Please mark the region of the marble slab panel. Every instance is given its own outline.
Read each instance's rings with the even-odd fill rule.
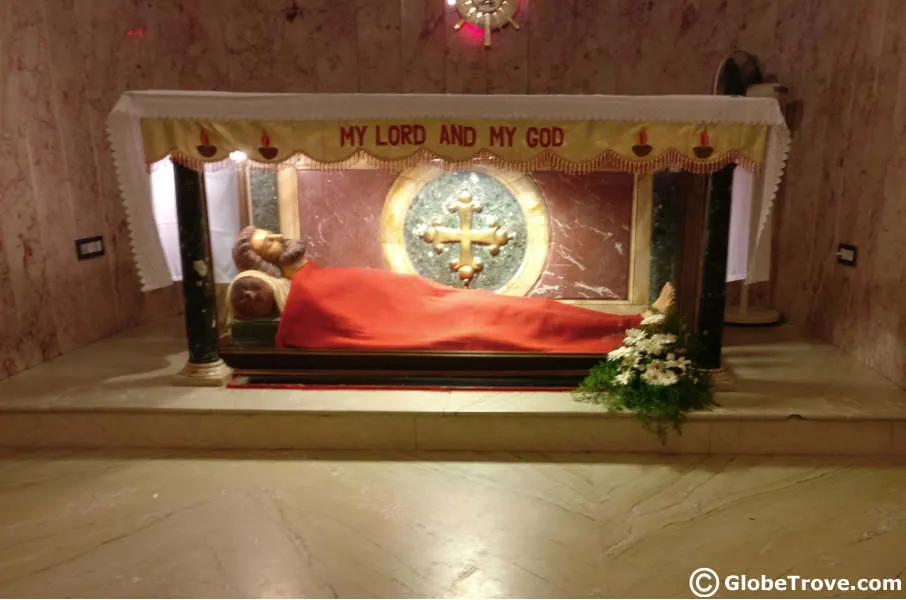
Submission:
[[[355,0],[312,0],[306,3],[308,18],[314,19],[317,23],[312,34],[315,47],[314,58],[318,92],[354,93],[358,91],[359,79],[358,49],[355,33],[357,6]]]
[[[545,270],[530,295],[570,299],[626,299],[628,295],[630,260],[633,191],[634,181],[631,175],[619,173],[593,173],[585,175],[575,175],[553,172],[536,172],[532,175],[547,202],[551,225],[551,247]]]
[[[60,355],[60,342],[55,321],[59,313],[42,310],[52,302],[52,290],[59,281],[59,274],[54,271],[51,232],[43,228],[43,220],[53,204],[43,202],[36,185],[35,154],[42,150],[57,124],[48,113],[46,90],[46,39],[42,34],[43,23],[37,14],[22,2],[5,6],[6,52],[0,51],[0,58],[7,61],[5,84],[7,96],[15,100],[0,104],[4,129],[2,149],[8,153],[0,159],[0,188],[7,201],[8,212],[0,216],[0,232],[6,239],[8,278],[0,284],[11,288],[16,309],[14,318],[3,324],[4,331],[0,338],[9,338],[0,357],[0,373],[12,373]],[[38,121],[38,115],[44,115],[44,121]]]
[[[874,0],[863,3],[839,3],[830,7],[821,2],[779,3],[778,43],[781,50],[780,63],[795,99],[802,103],[802,117],[797,124],[785,191],[778,206],[777,265],[773,300],[790,320],[807,324],[814,333],[837,344],[902,385],[906,385],[906,329],[902,306],[904,272],[902,236],[892,232],[904,230],[904,179],[899,166],[906,156],[897,140],[902,132],[906,91],[902,53],[906,9],[901,3]],[[859,246],[861,262],[853,269],[838,265],[833,257],[840,242]],[[806,21],[812,35],[800,35]],[[839,40],[833,44],[822,43],[829,39]]]
[[[529,65],[528,50],[530,37],[526,31],[532,27],[531,20],[531,11],[528,2],[524,2],[519,12],[515,17],[520,26],[519,32],[510,25],[494,34],[492,51],[487,52],[487,93],[494,94],[502,93],[509,94],[526,94],[529,90],[529,82],[532,77]]]
[[[584,16],[575,23],[572,38],[574,45],[569,57],[569,78],[568,89],[574,93],[582,93],[611,94],[616,93],[618,71],[620,63],[614,56],[618,46],[616,42],[621,26],[617,16],[617,7],[615,2],[601,2],[597,0],[578,0],[574,5],[574,11]]]
[[[445,71],[446,37],[450,34],[446,25],[446,14],[449,9],[444,3],[419,0],[400,0],[400,45],[402,80],[403,91],[416,92],[441,93],[446,91]]]
[[[277,185],[277,175],[273,169],[250,168],[248,173],[249,179],[249,193],[252,206],[252,222],[257,226],[268,230],[277,232],[281,231]]]
[[[526,8],[521,17],[531,24],[522,33],[528,36],[527,48],[529,65],[532,75],[529,80],[529,93],[536,94],[575,93],[581,88],[574,86],[569,73],[574,69],[573,57],[576,44],[574,33],[576,19],[572,18],[575,13],[561,3],[547,2],[543,0],[534,0]]]
[[[480,94],[488,93],[488,72],[487,68],[488,52],[483,46],[483,35],[481,31],[467,23],[459,32],[452,30],[460,19],[458,12],[450,7],[446,7],[445,15],[446,45],[446,53],[444,65],[445,89],[446,93],[457,93]]]
[[[288,19],[285,12],[291,5],[281,0],[271,0],[270,5],[273,11],[268,14],[270,27],[269,51],[273,68],[267,81],[267,91],[280,92],[317,92],[318,48],[314,35],[321,22],[312,17],[314,13],[310,10],[304,10],[292,20]],[[253,69],[245,71],[245,78],[250,86],[262,87],[265,80]],[[262,62],[262,55],[258,54],[254,56],[258,64]],[[284,18],[274,19],[272,15],[279,12]],[[305,7],[311,6],[305,3]]]
[[[398,177],[396,173],[374,170],[317,171],[312,170],[299,170],[300,231],[302,239],[308,243],[308,255],[310,259],[325,266],[360,267],[384,268],[380,238],[380,220],[384,202],[393,182]]]
[[[359,93],[396,92],[402,91],[403,72],[401,68],[402,58],[400,50],[401,36],[401,16],[402,4],[397,0],[356,0],[355,30],[357,40],[358,80],[358,89]]]
[[[551,219],[551,248],[547,265],[531,295],[571,299],[626,299],[628,289],[633,177],[625,174],[601,173],[578,176],[549,172],[533,174],[547,203]],[[397,174],[371,170],[317,171],[299,170],[300,211],[302,238],[309,241],[309,255],[314,260],[328,265],[384,268],[379,239],[380,219],[384,201]]]

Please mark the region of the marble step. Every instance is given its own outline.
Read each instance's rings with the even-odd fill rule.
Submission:
[[[137,408],[120,407],[17,409],[0,410],[0,446],[22,448],[121,448],[299,450],[344,450],[569,452],[827,455],[875,456],[906,455],[906,420],[843,417],[747,416],[719,412],[696,415],[686,425],[681,436],[671,432],[665,444],[630,416],[604,413],[594,407],[572,412],[539,409],[540,397],[528,403],[533,410],[508,410],[500,404],[536,394],[514,393],[507,399],[479,394],[470,408],[467,392],[457,399],[464,405],[432,410],[401,410],[399,406],[380,407],[380,398],[361,401],[377,405],[368,410],[347,399],[336,409],[295,410],[273,406],[258,409],[229,406]],[[553,394],[537,393],[549,401]]]
[[[70,353],[0,383],[0,446],[16,447],[353,450],[668,453],[846,455],[906,455],[906,392],[838,349],[809,339],[791,327],[727,330],[724,356],[734,378],[716,394],[718,409],[692,416],[681,437],[672,434],[664,445],[631,416],[606,413],[600,407],[575,402],[569,393],[546,391],[290,390],[173,387],[173,380],[187,362],[183,326],[177,319],[138,328]]]

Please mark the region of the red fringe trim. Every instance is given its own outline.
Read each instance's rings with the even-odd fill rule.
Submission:
[[[438,166],[446,170],[463,170],[471,168],[477,162],[492,165],[505,170],[522,171],[554,170],[572,174],[585,174],[598,171],[615,170],[636,174],[646,174],[669,169],[681,169],[688,172],[703,174],[713,173],[731,164],[738,164],[754,172],[760,172],[762,165],[745,157],[740,151],[733,150],[713,159],[704,160],[690,157],[675,148],[668,149],[655,158],[647,159],[628,158],[612,149],[607,150],[594,159],[583,161],[573,161],[562,158],[553,151],[547,150],[526,161],[508,161],[487,150],[482,150],[466,160],[449,160],[427,149],[422,148],[408,156],[397,159],[379,158],[364,150],[359,150],[349,157],[341,160],[330,162],[315,160],[299,152],[284,161],[266,163],[255,161],[250,158],[248,162],[259,168],[277,169],[285,165],[293,164],[304,158],[308,163],[309,168],[332,171],[349,169],[364,165],[380,170],[399,171],[429,162],[439,162]],[[171,156],[171,160],[185,167],[202,172],[206,165],[225,168],[234,168],[235,164],[229,159],[211,162],[175,151]]]

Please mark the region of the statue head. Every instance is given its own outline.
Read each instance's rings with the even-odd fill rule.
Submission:
[[[291,277],[305,262],[305,244],[299,240],[286,239],[280,234],[276,234],[250,225],[240,232],[233,249],[233,259],[239,271],[256,270],[275,277]]]

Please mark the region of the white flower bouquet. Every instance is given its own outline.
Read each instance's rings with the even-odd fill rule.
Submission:
[[[592,369],[575,393],[579,400],[601,404],[613,411],[632,411],[646,427],[665,439],[669,424],[679,433],[689,411],[707,409],[714,405],[712,388],[709,373],[697,367],[691,358],[688,337],[682,335],[682,328],[676,315],[672,313],[666,314],[655,313],[642,320],[640,328],[627,330],[622,346],[607,354],[607,359]]]

